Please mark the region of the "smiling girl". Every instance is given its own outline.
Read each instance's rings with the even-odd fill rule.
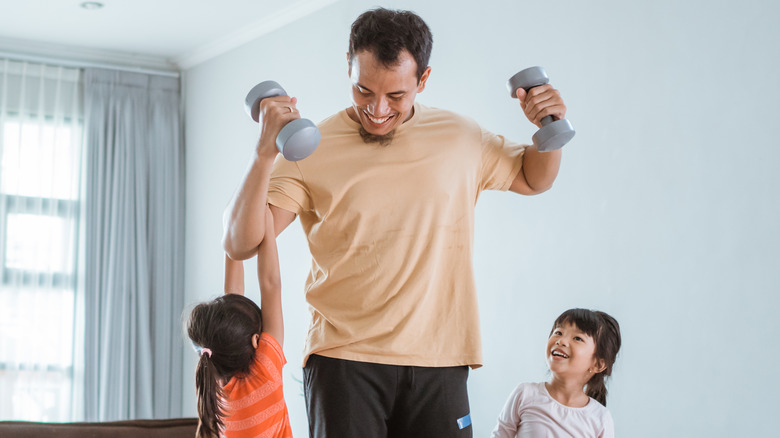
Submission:
[[[509,397],[492,433],[493,438],[536,437],[555,437],[564,436],[609,438],[614,437],[614,427],[612,418],[606,407],[607,390],[605,380],[611,373],[621,342],[619,325],[615,319],[603,312],[584,309],[570,309],[559,316],[554,324],[547,343],[546,358],[552,376],[549,382],[520,384]]]

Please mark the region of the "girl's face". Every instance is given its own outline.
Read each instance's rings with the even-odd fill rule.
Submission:
[[[586,382],[595,374],[603,369],[598,366],[599,362],[594,356],[596,346],[593,338],[584,333],[574,325],[569,323],[555,328],[549,338],[547,344],[547,363],[552,373],[558,378],[569,377],[582,378]]]

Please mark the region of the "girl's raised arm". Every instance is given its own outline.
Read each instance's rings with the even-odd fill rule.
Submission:
[[[271,231],[266,233],[265,237],[259,246],[257,255],[258,265],[258,277],[261,295],[261,307],[263,322],[263,331],[274,337],[279,344],[283,346],[284,330],[281,297],[281,281],[275,233]],[[265,228],[267,230],[274,230],[273,216],[266,205]]]
[[[238,261],[231,259],[226,253],[225,258],[225,268],[224,291],[226,294],[231,293],[233,294],[244,295],[244,280],[243,261]]]

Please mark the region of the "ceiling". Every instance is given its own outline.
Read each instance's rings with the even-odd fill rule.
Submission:
[[[0,0],[0,54],[21,54],[172,70],[186,69],[263,35],[340,0],[96,0],[104,5],[98,9],[86,9],[80,6],[85,0]]]

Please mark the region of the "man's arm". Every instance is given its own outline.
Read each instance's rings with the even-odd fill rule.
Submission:
[[[549,152],[541,153],[535,147],[531,146],[524,151],[522,167],[511,184],[509,190],[523,195],[535,195],[549,190],[556,178],[559,170],[562,154],[561,149]],[[521,88],[516,91],[521,106],[529,121],[541,128],[541,119],[551,114],[556,120],[565,118],[566,108],[559,92],[548,84],[532,88],[527,92]]]
[[[259,246],[257,254],[257,266],[261,297],[261,307],[263,323],[263,331],[274,337],[280,345],[283,345],[284,337],[284,329],[281,296],[281,281],[276,240],[273,233],[268,233]],[[267,207],[265,224],[266,230],[274,230],[274,219],[269,207]]]
[[[261,134],[248,169],[238,189],[225,210],[223,217],[224,234],[223,239],[223,246],[229,257],[236,261],[248,259],[254,255],[265,236],[267,195],[273,162],[278,152],[275,144],[277,135],[283,126],[300,116],[295,107],[297,100],[288,96],[277,96],[263,99],[260,104],[261,124]]]
[[[233,293],[241,295],[245,294],[244,278],[243,261],[238,261],[231,259],[226,253],[225,260],[225,268],[224,293]],[[297,216],[293,213],[271,205],[266,207],[270,210],[274,225],[274,237],[281,233]]]

